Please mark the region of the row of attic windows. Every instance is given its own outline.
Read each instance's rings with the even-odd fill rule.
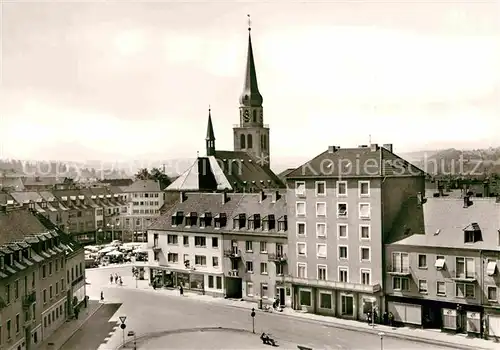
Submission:
[[[3,254],[0,257],[0,271],[4,270],[8,267],[12,267],[15,266],[15,263],[22,263],[27,259],[32,259],[32,251],[39,255],[43,252],[46,252],[60,244],[59,238],[55,237],[49,238],[47,237],[45,241],[39,241],[36,243],[28,243],[24,242],[9,244],[0,247],[0,252]]]
[[[264,231],[274,230],[281,231],[287,231],[287,216],[285,215],[277,219],[273,213],[262,218],[260,214],[254,214],[247,217],[246,213],[236,215],[233,219],[233,229],[243,229],[254,230],[261,229]],[[216,228],[224,228],[227,224],[227,217],[225,213],[220,213],[213,217],[211,212],[202,213],[199,218],[196,212],[185,213],[180,210],[172,215],[171,222],[172,226],[178,226],[183,224],[187,227],[195,226],[199,225],[200,229],[212,225]]]

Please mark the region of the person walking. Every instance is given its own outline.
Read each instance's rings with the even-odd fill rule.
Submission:
[[[100,296],[101,303],[102,302],[104,302],[104,298],[103,291],[101,291]]]
[[[182,285],[180,285],[179,288],[180,295],[183,296],[184,295],[184,291]]]
[[[119,283],[118,282],[118,275],[116,272],[114,278],[115,284]]]
[[[114,279],[113,276],[113,274],[110,274],[110,283],[112,284]]]

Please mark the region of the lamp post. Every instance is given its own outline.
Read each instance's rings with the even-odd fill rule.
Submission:
[[[384,332],[379,332],[378,334],[380,338],[380,350],[383,350],[383,338],[385,334]]]
[[[251,312],[252,322],[252,333],[255,334],[255,314],[256,316],[255,310],[253,307]]]

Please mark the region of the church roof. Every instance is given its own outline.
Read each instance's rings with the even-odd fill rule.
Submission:
[[[259,164],[259,161],[246,152],[232,151],[216,151],[216,156],[198,157],[191,167],[189,168],[165,190],[170,191],[219,191],[252,192],[267,189],[274,189],[285,188],[285,186],[272,170],[265,166]]]

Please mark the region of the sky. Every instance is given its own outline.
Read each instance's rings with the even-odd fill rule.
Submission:
[[[464,148],[499,146],[498,135],[500,120],[500,1],[383,1],[340,1],[299,3],[292,1],[220,2],[47,1],[29,2],[4,0],[1,4],[0,156],[27,159],[100,159],[107,160],[191,158],[204,153],[208,106],[212,107],[217,149],[233,149],[233,125],[239,122],[238,99],[243,87],[247,44],[247,14],[251,14],[253,46],[260,90],[264,99],[264,122],[270,125],[271,159],[312,158],[330,145],[350,147],[369,143],[392,143],[396,153],[447,147]]]

